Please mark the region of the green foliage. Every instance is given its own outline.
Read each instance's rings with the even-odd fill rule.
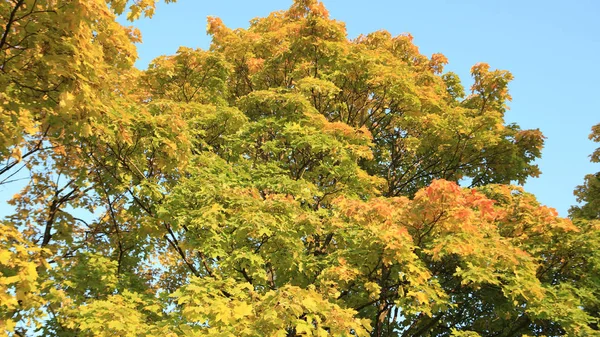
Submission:
[[[586,175],[584,179],[584,184],[577,187],[574,192],[578,202],[583,204],[579,206],[573,206],[570,210],[570,215],[575,218],[592,219],[600,219],[600,171],[599,173]],[[592,127],[592,132],[589,136],[590,139],[596,142],[600,142],[600,124],[599,124]],[[596,163],[600,162],[600,147],[594,151],[590,157],[592,162]]]
[[[145,72],[132,68],[139,34],[114,22],[129,7],[129,19],[153,15],[156,1],[17,1],[0,2],[0,14],[10,20],[0,43],[0,123],[1,184],[22,168],[32,179],[10,202],[16,210],[0,223],[0,331],[7,335],[86,336],[579,336],[597,335],[600,303],[600,240],[595,179],[588,177],[577,195],[585,204],[572,210],[573,220],[559,218],[554,210],[540,205],[533,196],[510,184],[541,173],[533,161],[540,157],[544,137],[539,130],[525,130],[504,122],[512,74],[480,63],[471,68],[474,83],[467,95],[457,74],[443,72],[448,61],[443,54],[421,55],[409,34],[394,36],[382,30],[349,41],[343,23],[330,19],[322,3],[315,0],[295,0],[289,10],[252,20],[248,29],[229,29],[217,18],[209,18],[207,30],[214,37],[209,51],[180,48],[175,55],[158,57]]]

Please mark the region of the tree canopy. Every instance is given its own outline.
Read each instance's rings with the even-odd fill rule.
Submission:
[[[524,130],[503,120],[508,107],[511,73],[479,62],[470,69],[474,84],[466,92],[457,74],[443,71],[448,60],[443,54],[422,55],[408,34],[393,36],[384,30],[349,39],[343,23],[330,18],[323,4],[316,0],[294,0],[290,8],[251,21],[248,29],[228,29],[219,18],[209,17],[207,29],[213,40],[208,50],[181,47],[175,55],[157,57],[143,72],[134,67],[139,32],[116,23],[116,16],[128,11],[129,20],[154,14],[154,0],[8,0],[0,2],[2,25],[0,51],[0,184],[7,184],[20,172],[27,172],[28,184],[9,201],[15,211],[0,220],[0,332],[10,336],[355,336],[590,336],[600,334],[600,185],[598,174],[588,176],[575,193],[584,204],[572,208],[571,218],[562,218],[517,185],[541,173],[534,161],[540,157],[544,138],[539,130]],[[594,126],[592,140],[600,140],[600,126]]]

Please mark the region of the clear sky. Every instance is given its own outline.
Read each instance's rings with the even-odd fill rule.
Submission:
[[[394,34],[406,32],[413,34],[415,43],[426,56],[436,52],[444,53],[451,63],[444,69],[460,74],[466,87],[470,86],[469,70],[476,62],[487,62],[494,68],[510,70],[515,78],[510,87],[513,99],[506,117],[507,122],[516,122],[523,128],[540,128],[547,138],[542,158],[538,163],[542,171],[541,177],[529,180],[525,186],[526,190],[535,194],[542,203],[557,209],[562,216],[566,216],[568,208],[576,202],[572,192],[586,174],[600,171],[600,165],[589,164],[589,155],[597,145],[587,139],[591,126],[600,122],[600,0],[559,1],[519,0],[432,0],[426,1],[378,0],[360,1],[338,0],[323,0],[333,18],[345,22],[350,38],[384,28]],[[211,39],[205,33],[207,15],[219,16],[230,28],[246,28],[250,19],[265,16],[272,11],[289,8],[291,0],[263,0],[253,1],[231,0],[208,1],[196,0],[179,0],[174,4],[160,4],[153,19],[135,22],[143,35],[143,44],[138,46],[139,56],[138,67],[143,68],[156,56],[175,53],[179,46],[208,48]]]

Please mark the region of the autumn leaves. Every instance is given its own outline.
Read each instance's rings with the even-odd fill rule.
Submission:
[[[422,56],[409,35],[394,36],[382,30],[349,41],[343,23],[330,19],[322,3],[314,0],[295,0],[290,9],[252,20],[248,29],[229,29],[217,18],[209,18],[208,32],[214,37],[209,51],[181,47],[175,55],[157,57],[145,72],[132,68],[138,34],[115,23],[114,16],[125,11],[126,1],[58,2],[70,12],[50,1],[22,1],[1,3],[2,14],[20,13],[19,20],[32,19],[30,27],[4,33],[10,44],[2,49],[5,65],[0,79],[1,117],[7,130],[0,139],[0,154],[8,161],[0,176],[22,165],[33,173],[27,187],[13,199],[17,212],[3,220],[0,241],[0,328],[12,333],[39,329],[44,335],[135,336],[359,336],[592,335],[597,327],[599,250],[598,224],[591,219],[564,220],[519,188],[509,185],[540,173],[534,162],[540,155],[544,136],[537,130],[524,130],[504,122],[512,75],[482,63],[473,67],[474,84],[467,96],[457,75],[442,70],[448,60],[441,54]],[[28,35],[33,28],[46,43],[28,45],[22,55],[13,57],[18,39],[38,39]],[[130,17],[153,14],[154,1],[134,1]],[[580,192],[585,201],[593,200],[593,180]]]

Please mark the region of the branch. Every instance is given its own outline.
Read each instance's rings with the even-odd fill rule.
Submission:
[[[5,30],[0,41],[0,49],[1,51],[6,43],[7,38],[12,25],[15,21],[15,17],[17,12],[22,5],[23,5],[25,0],[19,0],[16,4],[12,11],[11,11],[9,19],[5,27]]]

